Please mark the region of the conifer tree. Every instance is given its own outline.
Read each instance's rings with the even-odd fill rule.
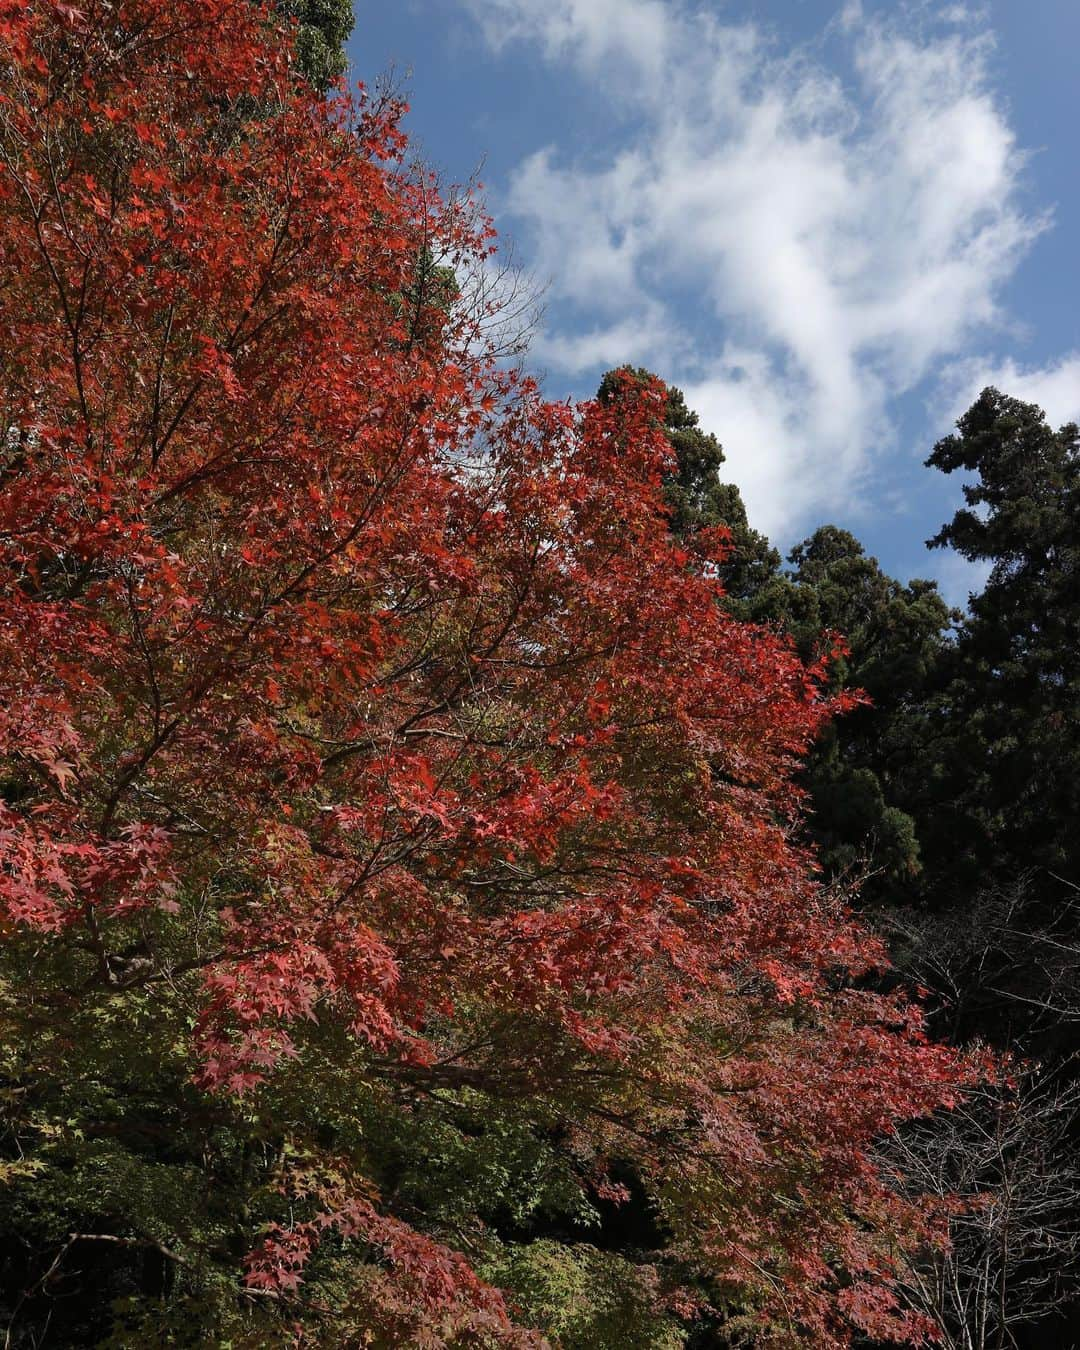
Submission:
[[[927,743],[926,788],[935,801],[934,865],[969,887],[1008,881],[1031,867],[1054,872],[1075,883],[1080,877],[1080,835],[1069,825],[1080,817],[1080,434],[1072,423],[1054,431],[1039,408],[987,388],[959,421],[957,433],[939,441],[926,463],[945,472],[975,475],[964,487],[965,504],[930,542],[932,548],[950,547],[971,562],[990,567],[983,591],[973,596],[949,661],[937,718],[946,728]]]
[[[676,537],[689,543],[700,531],[721,529],[726,538],[723,561],[719,568],[729,611],[752,621],[769,621],[784,610],[786,587],[780,570],[781,556],[761,533],[751,528],[738,486],[722,479],[720,470],[726,459],[716,434],[701,429],[699,415],[688,407],[681,389],[668,385],[662,427],[674,454],[674,462],[664,477],[664,499],[670,513],[670,528]],[[624,367],[606,373],[597,392],[601,404],[609,405],[620,389],[658,378],[642,368]]]

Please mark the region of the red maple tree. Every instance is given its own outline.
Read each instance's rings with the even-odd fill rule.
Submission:
[[[433,260],[462,274],[489,257],[491,231],[467,202],[441,203],[429,177],[405,167],[395,102],[320,101],[293,80],[283,38],[250,0],[0,0],[0,766],[0,937],[23,962],[19,993],[45,1017],[173,990],[191,1015],[190,1067],[206,1099],[256,1103],[283,1073],[317,1091],[326,1064],[396,1100],[405,1121],[418,1094],[475,1094],[551,1124],[598,1195],[618,1200],[628,1166],[661,1218],[666,1306],[686,1312],[738,1295],[770,1336],[843,1345],[850,1325],[910,1342],[926,1330],[895,1307],[889,1273],[927,1223],[874,1169],[870,1145],[899,1121],[943,1104],[969,1070],[924,1040],[916,1010],[857,984],[883,955],[812,879],[812,862],[797,845],[796,760],[832,709],[784,640],[725,617],[712,564],[724,540],[702,538],[693,556],[672,542],[660,500],[662,389],[635,387],[609,407],[553,405],[484,347],[485,310],[431,282]],[[508,1344],[531,1343],[513,1309],[421,1214],[397,1214],[362,1165],[309,1137],[279,1179],[292,1216],[253,1234],[243,1279],[302,1312],[304,1264],[330,1232],[382,1273],[373,1328],[421,1308],[425,1324]],[[42,952],[67,973],[46,988],[36,973]]]

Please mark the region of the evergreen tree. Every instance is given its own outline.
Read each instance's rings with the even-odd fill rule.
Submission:
[[[787,589],[781,570],[781,556],[763,534],[751,528],[738,486],[721,480],[719,471],[726,458],[716,435],[701,428],[699,415],[688,407],[681,389],[668,385],[663,428],[675,454],[675,469],[665,478],[664,497],[671,514],[671,532],[687,542],[701,530],[722,527],[730,533],[730,551],[720,570],[731,610],[739,617],[760,622],[774,619],[784,608],[783,595]],[[642,368],[625,367],[607,372],[597,393],[601,404],[608,405],[616,398],[627,375],[636,383],[645,383],[657,377]]]
[[[787,614],[782,617],[804,655],[812,655],[827,634],[840,634],[848,650],[834,661],[832,676],[836,690],[862,690],[868,701],[825,731],[810,758],[806,778],[813,805],[812,821],[822,861],[829,873],[865,866],[872,872],[864,892],[871,897],[908,892],[921,868],[918,824],[909,807],[915,748],[926,731],[925,703],[944,651],[951,612],[932,581],[915,579],[906,585],[887,575],[850,532],[826,524],[792,550]]]
[[[1034,866],[1075,881],[1080,870],[1080,841],[1071,825],[1080,815],[1080,687],[1076,681],[1080,640],[1080,432],[1071,424],[1054,431],[1039,408],[987,388],[958,424],[958,433],[939,442],[926,463],[949,474],[963,469],[978,476],[963,489],[966,503],[930,542],[930,547],[951,547],[971,562],[990,564],[990,577],[961,625],[935,721],[942,728],[926,747],[925,792],[933,809],[935,866],[967,887],[1002,882]]]
[[[278,0],[278,7],[281,13],[297,21],[296,44],[296,58],[301,73],[316,90],[323,92],[345,72],[347,64],[344,46],[353,28],[354,18],[351,0]]]

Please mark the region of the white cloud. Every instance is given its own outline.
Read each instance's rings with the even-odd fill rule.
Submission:
[[[532,251],[536,272],[552,279],[553,321],[542,341],[540,357],[569,376],[582,376],[624,360],[655,362],[720,434],[755,523],[779,536],[858,503],[874,453],[891,444],[890,403],[969,350],[973,335],[999,323],[998,290],[1046,222],[1020,203],[1023,157],[987,79],[989,41],[955,6],[947,23],[866,18],[859,3],[846,4],[832,33],[848,65],[843,78],[809,52],[778,53],[760,30],[669,0],[463,0],[492,42],[530,41],[617,101],[634,101],[633,132],[612,118],[613,147],[605,163],[579,162],[567,148],[547,148],[523,160],[505,199],[513,230]],[[688,294],[694,309],[694,347],[677,336]]]
[[[700,413],[703,425],[720,433],[731,479],[739,485],[753,524],[785,549],[798,529],[814,527],[840,509],[854,512],[869,509],[864,478],[868,444],[879,448],[892,442],[893,433],[879,407],[878,378],[871,370],[864,373],[865,388],[837,398],[835,387],[811,388],[801,372],[774,360],[760,348],[728,345],[698,378],[681,381],[689,405]],[[860,423],[856,435],[846,420],[858,399]]]
[[[593,327],[581,332],[565,333],[541,331],[532,342],[531,351],[534,361],[558,370],[588,370],[626,365],[644,366],[651,369],[668,369],[679,363],[677,354],[686,352],[686,340],[676,331],[667,327],[667,316],[657,310],[647,317],[636,316]]]
[[[984,358],[971,358],[953,364],[946,373],[943,384],[948,415],[953,420],[968,408],[983,388],[993,386],[1020,400],[1036,404],[1044,410],[1051,425],[1057,427],[1070,422],[1080,423],[1080,352],[1075,352],[1042,368],[1024,368],[1011,358],[997,362]]]
[[[661,76],[670,57],[671,19],[670,6],[662,0],[463,0],[478,21],[488,42],[497,49],[512,41],[540,41],[549,57],[562,60],[570,53],[580,65],[593,69],[614,58],[637,69],[652,87]]]

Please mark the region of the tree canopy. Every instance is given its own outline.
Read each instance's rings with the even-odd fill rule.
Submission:
[[[453,288],[421,286],[417,270],[480,268],[491,245],[484,218],[399,165],[404,143],[393,104],[325,103],[293,79],[289,43],[248,0],[91,0],[82,6],[0,0],[0,925],[2,1306],[11,1342],[118,1345],[530,1345],[551,1337],[662,1347],[737,1313],[764,1344],[847,1345],[856,1330],[910,1344],[929,1324],[896,1300],[893,1277],[937,1231],[938,1210],[899,1192],[873,1151],[880,1134],[948,1103],[976,1070],[953,1051],[927,1044],[914,1006],[867,983],[885,952],[813,878],[798,836],[798,758],[843,699],[783,635],[744,623],[721,603],[722,541],[672,535],[664,502],[679,472],[663,428],[672,401],[653,380],[621,377],[608,397],[569,410],[485,353],[477,312]],[[234,132],[221,109],[241,101],[271,111]]]
[[[938,442],[926,464],[947,473],[964,472],[976,475],[963,489],[966,503],[930,542],[932,548],[951,547],[970,562],[990,568],[984,588],[973,596],[945,670],[938,720],[948,727],[928,750],[942,805],[934,844],[940,864],[968,883],[974,876],[1004,880],[1035,866],[1075,880],[1080,876],[1080,849],[1075,832],[1062,826],[1080,814],[1080,692],[1077,681],[1077,655],[1080,650],[1080,433],[1074,424],[1054,432],[1040,409],[987,388],[958,423],[958,433]]]
[[[663,426],[676,460],[663,482],[672,534],[690,544],[701,531],[720,531],[725,543],[717,573],[724,590],[723,604],[731,614],[787,633],[807,662],[827,656],[829,688],[857,696],[858,703],[823,729],[808,754],[802,781],[809,792],[809,828],[828,876],[869,872],[863,898],[909,890],[922,869],[918,822],[911,813],[908,800],[918,795],[922,763],[914,763],[927,725],[927,697],[936,686],[950,626],[956,619],[930,580],[901,583],[886,575],[848,531],[825,525],[793,548],[784,571],[778,552],[750,524],[737,486],[722,481],[723,451],[715,435],[701,429],[699,415],[688,409],[682,391],[668,386]],[[600,386],[599,399],[608,404],[628,377],[637,384],[651,377],[641,369],[609,372]]]
[[[836,690],[860,691],[864,701],[820,738],[809,759],[807,777],[813,803],[812,825],[824,865],[835,873],[864,870],[871,873],[863,887],[864,898],[911,893],[922,871],[922,819],[911,807],[922,770],[920,753],[928,728],[927,698],[935,689],[951,625],[958,616],[945,604],[933,582],[917,579],[905,584],[887,576],[849,532],[827,525],[792,549],[790,579],[782,620],[795,637],[801,651],[809,657],[829,635],[841,635],[844,645],[833,664],[831,677]]]

